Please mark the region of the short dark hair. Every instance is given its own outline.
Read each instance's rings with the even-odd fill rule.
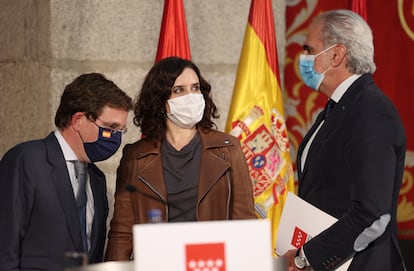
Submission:
[[[55,116],[55,125],[59,128],[64,128],[70,125],[72,116],[78,112],[84,112],[87,117],[95,121],[101,113],[104,107],[107,106],[118,109],[122,109],[128,111],[132,109],[132,99],[114,83],[110,80],[106,79],[104,75],[97,73],[89,73],[87,74],[82,74],[65,87],[64,91],[61,97],[60,103]]]
[[[171,95],[171,90],[178,76],[181,75],[185,68],[191,68],[197,74],[200,84],[200,89],[206,103],[204,113],[201,121],[195,126],[205,129],[211,129],[216,126],[212,119],[219,117],[217,109],[210,95],[211,90],[211,86],[202,76],[198,67],[191,61],[176,57],[171,57],[160,60],[152,67],[146,76],[141,88],[140,93],[134,107],[134,124],[141,128],[142,134],[148,139],[158,139],[164,137],[166,130],[166,104]]]

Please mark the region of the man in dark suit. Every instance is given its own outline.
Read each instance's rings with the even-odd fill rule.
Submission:
[[[25,142],[17,145],[7,152],[0,161],[0,270],[64,270],[64,254],[68,252],[81,252],[87,255],[90,263],[102,261],[106,235],[106,222],[108,211],[105,175],[92,163],[107,159],[115,153],[121,144],[121,136],[125,129],[128,113],[132,106],[130,97],[111,81],[99,73],[83,74],[66,86],[55,116],[55,123],[58,129],[43,139]],[[84,172],[78,171],[77,164],[83,165]]]
[[[360,16],[349,10],[333,10],[318,15],[310,25],[304,45],[304,54],[300,56],[299,69],[303,80],[306,85],[328,96],[329,100],[325,109],[319,116],[299,147],[297,161],[299,184],[298,194],[301,198],[338,219],[336,223],[318,235],[314,237],[298,250],[291,250],[285,254],[290,270],[334,270],[348,259],[353,257],[348,271],[375,270],[398,271],[405,269],[398,244],[396,216],[399,192],[402,180],[406,147],[405,131],[398,113],[390,101],[375,84],[371,75],[375,70],[373,40],[370,28]]]

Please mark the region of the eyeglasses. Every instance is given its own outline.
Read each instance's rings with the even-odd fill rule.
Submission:
[[[103,124],[102,126],[96,123],[97,122],[89,118],[88,119],[95,124],[98,128],[100,127],[108,131],[112,134],[120,133],[125,134],[127,131],[128,130],[126,125],[120,128],[118,124],[110,124],[98,118],[95,119],[98,120]]]

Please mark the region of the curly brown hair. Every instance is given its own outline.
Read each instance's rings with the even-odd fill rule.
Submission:
[[[185,68],[191,68],[197,74],[200,84],[200,89],[206,103],[204,113],[201,121],[196,124],[196,128],[208,129],[217,128],[216,124],[212,121],[213,118],[217,119],[219,117],[217,108],[212,99],[210,94],[211,90],[211,86],[202,76],[198,67],[191,61],[176,57],[170,57],[161,60],[154,65],[147,74],[142,86],[137,100],[134,105],[134,111],[135,115],[133,121],[136,126],[140,127],[145,139],[160,139],[166,134],[166,104],[171,95],[171,90],[177,77],[182,74]]]

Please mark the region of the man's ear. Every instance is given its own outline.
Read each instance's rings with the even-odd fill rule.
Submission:
[[[333,53],[331,63],[333,67],[337,67],[338,66],[344,61],[346,54],[347,50],[345,46],[341,44],[339,44],[333,48]]]
[[[77,131],[78,131],[81,124],[84,119],[85,116],[83,112],[76,112],[76,113],[72,115],[71,124],[72,127]]]

